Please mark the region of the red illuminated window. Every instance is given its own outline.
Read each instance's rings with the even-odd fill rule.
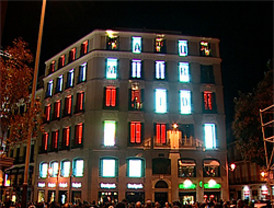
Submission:
[[[56,119],[60,118],[61,103],[60,99],[59,101],[55,102],[54,105],[54,119]]]
[[[70,143],[70,127],[67,127],[63,129],[63,133],[62,144],[63,147],[69,147]]]
[[[205,112],[214,112],[215,110],[215,94],[212,92],[205,91],[203,94],[203,98],[204,102],[203,108]]]
[[[130,92],[130,110],[141,110],[143,106],[142,103],[142,98],[141,93],[142,95],[142,90],[138,89],[137,90],[131,89]]]
[[[52,61],[50,65],[50,68],[49,73],[53,73],[55,70],[55,61]]]
[[[135,144],[140,144],[142,139],[142,124],[139,122],[131,122],[130,125],[130,143]]]
[[[45,119],[47,122],[50,121],[51,105],[49,104],[45,106],[45,116],[46,118]]]
[[[156,132],[156,143],[159,144],[165,144],[166,142],[166,124],[156,124],[155,128]]]
[[[81,93],[77,93],[76,108],[76,112],[78,112],[83,111],[83,107],[84,97],[84,92],[79,92]]]
[[[57,130],[53,132],[52,135],[52,150],[57,150],[58,148],[59,133],[59,131]]]
[[[81,56],[87,54],[88,50],[88,40],[84,41],[81,45],[81,53],[80,51],[81,55]]]
[[[65,55],[63,55],[59,58],[58,65],[58,69],[62,68],[65,64]]]
[[[78,145],[82,145],[83,139],[83,125],[82,123],[77,125],[76,124],[75,131],[75,143],[76,147]]]
[[[72,104],[72,96],[70,95],[66,97],[65,100],[65,105],[64,114],[66,115],[70,115],[71,114]]]
[[[117,91],[115,87],[109,86],[110,87],[106,87],[105,90],[105,107],[113,107],[117,106],[117,101],[116,97],[117,95]]]
[[[76,48],[74,48],[70,50],[69,55],[69,62],[71,62],[75,60],[76,58]]]
[[[46,131],[43,135],[42,140],[42,149],[43,151],[47,151],[48,149],[48,134]]]

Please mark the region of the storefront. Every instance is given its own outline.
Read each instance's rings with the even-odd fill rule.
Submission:
[[[179,184],[179,198],[181,202],[183,205],[187,205],[189,204],[191,205],[195,203],[196,199],[196,184],[195,184],[189,179],[185,179],[183,183]]]
[[[109,203],[115,204],[118,203],[118,194],[117,187],[115,183],[100,183],[99,185],[101,190],[98,193],[98,204],[102,204]]]
[[[204,184],[204,198],[210,201],[211,200],[219,201],[221,198],[221,184],[217,183],[214,179],[210,179],[207,183]]]
[[[142,203],[146,202],[145,201],[145,195],[144,188],[143,184],[134,184],[128,183],[127,185],[126,198],[127,202],[131,203],[132,202],[137,203],[135,202],[140,201]]]
[[[73,203],[71,204],[77,204],[81,201],[82,193],[81,189],[82,187],[82,183],[80,182],[72,182],[71,185],[71,200],[69,200]]]

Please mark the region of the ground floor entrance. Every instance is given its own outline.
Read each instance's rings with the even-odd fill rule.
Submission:
[[[164,207],[166,201],[167,203],[168,201],[168,192],[155,192],[155,202],[159,202],[161,205],[161,207]]]

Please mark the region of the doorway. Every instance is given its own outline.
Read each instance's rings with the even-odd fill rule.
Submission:
[[[164,207],[166,201],[167,203],[168,201],[168,192],[155,192],[155,202],[159,202],[161,205],[161,207]]]

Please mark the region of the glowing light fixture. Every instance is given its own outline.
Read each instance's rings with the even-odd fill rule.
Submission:
[[[192,181],[188,179],[186,179],[183,184],[179,184],[179,189],[196,189],[196,185],[192,183]]]

